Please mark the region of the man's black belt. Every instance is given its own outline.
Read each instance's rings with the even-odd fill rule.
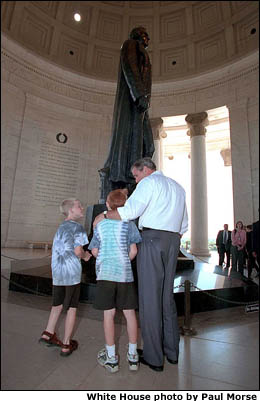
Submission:
[[[179,233],[165,230],[154,229],[152,228],[143,227],[142,230],[142,231],[151,230],[159,231],[166,232],[173,234],[174,232],[174,234],[178,234],[180,237],[180,234]]]

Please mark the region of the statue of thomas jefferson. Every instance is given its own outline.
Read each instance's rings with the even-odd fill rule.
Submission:
[[[108,157],[103,168],[99,171],[101,179],[101,196],[100,203],[105,203],[108,192],[114,189],[127,187],[129,189],[136,183],[130,170],[133,163],[138,159],[145,157],[152,157],[154,152],[154,147],[152,131],[149,120],[148,111],[150,103],[152,78],[151,75],[151,65],[148,54],[146,50],[150,38],[144,27],[137,27],[132,30],[130,34],[130,38],[123,43],[120,53],[120,62],[119,67],[117,89],[115,100],[112,127],[112,134],[109,153]]]

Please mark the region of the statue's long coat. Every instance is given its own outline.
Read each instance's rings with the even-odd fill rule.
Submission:
[[[145,157],[152,157],[154,151],[154,147],[152,131],[149,120],[148,111],[141,113],[137,112],[137,106],[138,98],[142,96],[147,96],[150,101],[151,94],[151,66],[148,54],[142,44],[138,40],[129,39],[123,44],[121,49],[117,89],[115,101],[112,128],[112,134],[109,155],[104,167],[109,167],[110,171],[109,176],[110,181],[116,182],[135,183],[130,170],[133,163],[138,159]]]

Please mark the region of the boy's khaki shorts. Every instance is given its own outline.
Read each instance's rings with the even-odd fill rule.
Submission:
[[[68,286],[57,286],[53,285],[53,301],[52,305],[55,306],[63,305],[63,306],[66,310],[70,308],[70,307],[75,308],[79,307],[78,306],[80,293],[80,282],[79,284]]]
[[[102,310],[118,309],[123,310],[137,309],[138,307],[137,293],[136,288],[134,282],[127,283],[99,280],[97,283],[95,298],[93,304],[94,308]]]

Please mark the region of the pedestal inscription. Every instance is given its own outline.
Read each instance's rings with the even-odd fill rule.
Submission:
[[[79,150],[70,147],[63,144],[55,145],[44,141],[41,145],[40,155],[36,181],[34,198],[36,201],[40,201],[50,205],[56,205],[64,199],[76,196],[78,178],[80,154]]]

